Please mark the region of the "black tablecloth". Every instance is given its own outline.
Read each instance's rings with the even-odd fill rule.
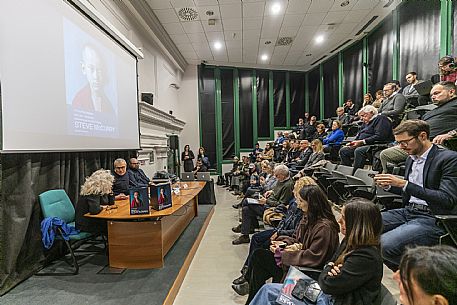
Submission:
[[[201,204],[216,204],[216,201],[214,187],[214,182],[212,178],[209,182],[208,180],[205,186],[201,191],[198,196],[198,203]]]

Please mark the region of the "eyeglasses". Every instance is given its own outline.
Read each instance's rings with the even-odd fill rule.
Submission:
[[[119,167],[115,167],[115,169],[124,169],[127,167],[125,166],[121,166]]]
[[[407,147],[412,140],[418,138],[416,137],[412,137],[409,139],[401,141],[397,141],[397,142],[400,146]]]

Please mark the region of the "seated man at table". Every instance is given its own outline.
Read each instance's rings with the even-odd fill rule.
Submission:
[[[232,244],[236,245],[250,242],[249,234],[252,233],[257,221],[257,216],[262,217],[264,212],[267,208],[274,207],[281,205],[287,206],[293,196],[293,192],[294,182],[291,178],[287,166],[281,164],[275,167],[274,172],[277,182],[273,190],[265,192],[264,197],[259,198],[254,204],[251,198],[247,198],[242,201],[242,223],[236,227],[232,228],[233,232],[242,234],[238,238],[232,241]]]
[[[129,161],[129,167],[128,171],[129,181],[129,187],[143,187],[148,186],[150,180],[146,175],[143,170],[140,169],[138,160],[135,158],[131,158]]]
[[[404,179],[388,174],[380,174],[375,176],[375,182],[385,189],[397,194],[401,194],[403,198],[404,208],[389,210],[382,213],[384,231],[381,237],[381,245],[384,262],[390,269],[397,271],[401,257],[406,247],[414,245],[429,246],[438,244],[440,237],[445,234],[444,230],[436,224],[434,215],[445,214],[457,215],[457,152],[441,148],[433,144],[429,139],[430,127],[427,122],[419,120],[410,120],[402,123],[394,130],[395,138],[400,147],[407,152],[409,156],[406,162],[406,173]]]
[[[196,163],[196,167],[195,165],[193,172],[195,176],[197,172],[208,172],[208,168],[207,167],[202,161],[203,160],[198,159]]]
[[[119,158],[114,161],[114,181],[112,190],[115,196],[115,199],[120,200],[128,198],[129,188],[129,175],[127,171],[127,164],[125,160],[121,158]]]

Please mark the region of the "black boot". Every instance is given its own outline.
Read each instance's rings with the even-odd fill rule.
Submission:
[[[242,284],[247,281],[245,276],[246,276],[248,266],[243,266],[243,268],[241,270],[241,276],[237,278],[232,282],[234,285],[238,285]]]
[[[247,282],[245,282],[239,285],[232,285],[232,287],[235,291],[238,294],[242,296],[250,294],[249,293],[249,283]]]

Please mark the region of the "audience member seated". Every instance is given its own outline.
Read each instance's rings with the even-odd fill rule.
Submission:
[[[129,175],[127,172],[127,164],[125,160],[121,158],[119,158],[114,161],[114,180],[112,190],[114,194],[116,199],[120,200],[128,198],[129,188]]]
[[[262,160],[265,160],[272,161],[274,155],[274,151],[270,143],[266,143],[266,144],[265,148],[261,154],[261,156]]]
[[[253,252],[257,249],[269,249],[272,241],[281,236],[290,236],[292,237],[303,215],[302,210],[297,207],[296,198],[298,198],[298,192],[306,185],[316,185],[315,181],[310,177],[304,177],[295,182],[294,190],[293,191],[294,197],[288,207],[286,215],[280,222],[276,228],[255,233],[252,237],[250,243],[249,252],[241,270],[241,276],[233,281],[233,285],[239,285],[244,283],[247,281],[245,275]]]
[[[230,190],[234,190],[234,195],[241,195],[242,193],[243,186],[248,182],[250,177],[249,170],[249,166],[250,162],[249,157],[245,155],[246,156],[242,156],[242,162],[240,168],[239,174],[233,176],[232,179],[232,184]]]
[[[457,120],[457,102],[456,87],[453,82],[441,82],[434,85],[431,91],[431,96],[433,103],[438,107],[426,113],[422,118],[425,121],[430,124],[430,139],[439,144],[443,144],[443,141],[450,138],[454,132]],[[398,146],[398,145],[384,150],[380,154],[380,158],[383,170],[383,173],[387,173],[387,162],[396,165],[405,161],[409,154]]]
[[[184,172],[190,172],[193,170],[194,166],[193,159],[195,158],[194,154],[192,150],[190,150],[190,146],[187,144],[186,146],[185,144],[184,150],[181,155],[181,160],[183,163],[184,168]]]
[[[290,148],[289,144],[289,140],[288,142],[287,140],[282,143],[282,147],[280,151],[278,153],[275,160],[274,161],[279,163],[284,162],[286,162],[288,153]]]
[[[390,120],[386,117],[378,114],[376,108],[370,105],[362,108],[359,113],[362,118],[364,125],[355,138],[355,140],[342,147],[339,152],[341,160],[341,164],[348,166],[354,165],[354,173],[359,168],[363,168],[371,145],[380,142],[386,143],[392,141],[392,129]],[[350,161],[354,156],[354,162]]]
[[[371,94],[370,93],[366,93],[364,96],[362,106],[363,107],[368,105],[372,105],[373,103],[373,98]]]
[[[324,124],[321,123],[317,125],[316,130],[316,131],[312,137],[312,140],[317,139],[321,141],[327,136],[326,128]]]
[[[210,167],[210,163],[209,159],[205,154],[205,149],[202,147],[200,147],[199,150],[197,157],[197,161],[200,160],[201,160],[202,165],[203,165],[207,168],[207,172]],[[194,170],[195,172],[195,167]]]
[[[399,124],[405,109],[406,103],[406,99],[402,94],[395,90],[397,89],[396,85],[392,83],[387,83],[384,87],[383,91],[385,98],[377,112],[387,117],[391,120],[393,128],[394,127]]]
[[[277,133],[277,137],[274,142],[274,146],[278,146],[283,144],[282,143],[287,139],[284,136],[284,135],[282,131],[278,131]]]
[[[277,180],[275,187],[272,190],[265,192],[264,196],[260,197],[257,201],[257,203],[249,203],[247,199],[243,200],[242,207],[242,223],[236,227],[231,229],[236,233],[241,233],[241,236],[231,242],[235,245],[250,242],[249,234],[253,232],[254,228],[258,226],[257,220],[257,216],[263,216],[263,212],[270,207],[276,207],[280,205],[287,205],[292,198],[293,182],[290,177],[288,168],[284,165],[277,165],[274,170],[274,174]]]
[[[365,199],[355,198],[347,202],[342,211],[342,215],[339,221],[341,232],[345,237],[331,260],[326,264],[319,277],[318,282],[322,292],[318,297],[316,304],[323,305],[355,304],[372,305],[377,304],[380,296],[383,268],[379,241],[382,228],[382,222],[379,210],[373,203]],[[250,304],[255,305],[275,304],[283,284],[272,283],[263,286]]]
[[[139,163],[137,159],[132,157],[129,161],[129,167],[128,171],[129,181],[129,188],[136,187],[144,187],[149,185],[150,180],[146,175],[143,170],[139,168]]]
[[[243,184],[242,190],[242,194],[245,195],[249,187],[252,190],[260,191],[260,177],[257,171],[257,169],[254,163],[250,163],[248,167],[249,180],[245,180]]]
[[[421,95],[416,91],[415,85],[419,83],[419,81],[417,78],[417,73],[415,72],[408,72],[405,78],[408,84],[403,90],[402,92],[406,99],[410,101],[411,98],[416,99]]]
[[[343,142],[344,138],[344,133],[341,128],[342,124],[337,120],[336,120],[332,122],[332,132],[327,136],[323,139],[324,148],[324,152],[326,153],[330,153],[332,155],[337,155],[338,152],[342,142]]]
[[[372,104],[372,106],[373,106],[378,109],[381,105],[384,99],[383,91],[381,90],[377,90],[375,96],[376,98]]]
[[[404,208],[390,210],[382,213],[384,228],[384,232],[382,236],[382,247],[384,262],[390,269],[397,271],[401,256],[408,245],[434,245],[438,243],[439,237],[445,234],[444,230],[437,225],[433,214],[450,214],[457,215],[457,156],[456,152],[440,148],[429,141],[430,128],[428,122],[417,120],[410,120],[402,123],[394,130],[395,138],[400,147],[408,153],[409,157],[406,163],[406,173],[404,179],[388,174],[380,174],[375,176],[375,182],[382,187],[392,192],[403,196]]]
[[[448,81],[453,82],[457,85],[457,66],[455,58],[451,56],[443,56],[439,61],[438,66],[439,64],[440,74],[440,81]]]
[[[303,118],[299,118],[297,125],[292,129],[292,131],[297,139],[299,139],[301,134],[305,127],[305,123]]]
[[[399,269],[392,278],[398,283],[400,294],[399,298],[401,304],[406,305],[432,304],[441,305],[449,305],[456,304],[457,300],[457,291],[456,287],[457,279],[457,249],[447,246],[439,246],[427,247],[421,246],[406,250],[402,258]]]
[[[316,128],[317,124],[317,120],[316,116],[311,116],[310,121],[306,125],[301,135],[300,134],[300,139],[306,139],[309,141],[311,141],[317,129]]]
[[[346,125],[350,124],[350,118],[349,116],[345,111],[344,107],[338,107],[336,110],[337,117],[336,118],[337,121],[341,122],[342,125]]]
[[[202,159],[197,159],[196,165],[193,170],[193,174],[196,175],[197,172],[208,172],[208,167],[203,163]]]
[[[356,106],[352,100],[353,99],[349,99],[345,102],[344,107],[345,113],[347,113],[351,118],[357,115],[358,109],[358,107]]]
[[[256,142],[255,147],[253,150],[249,155],[251,163],[252,163],[256,162],[257,158],[257,156],[263,152],[263,149],[261,148],[259,143],[257,143]]]
[[[297,140],[293,140],[292,142],[291,140],[291,147],[287,155],[286,162],[287,163],[296,162],[299,157],[301,151],[300,150],[300,144]]]
[[[110,196],[111,196],[114,179],[109,170],[100,169],[96,171],[90,176],[86,178],[85,182],[81,187],[80,196],[75,208],[75,225],[76,229],[87,232],[96,233],[101,233],[107,236],[107,225],[106,220],[84,217],[87,212],[93,215],[98,214],[103,210],[103,206],[110,204]]]
[[[320,140],[316,139],[311,142],[311,147],[313,151],[303,169],[299,171],[297,175],[293,178],[297,179],[304,176],[311,171],[312,171],[312,167],[318,163],[319,161],[324,160],[325,155],[324,155],[322,142]]]
[[[287,236],[279,236],[271,243],[269,251],[261,248],[256,250],[252,253],[251,260],[246,273],[247,283],[243,284],[245,289],[240,289],[239,285],[232,286],[238,294],[242,294],[246,292],[245,288],[247,285],[249,294],[246,304],[249,304],[266,280],[272,278],[274,283],[280,282],[289,266],[303,266],[313,268],[323,268],[325,263],[330,260],[338,246],[339,240],[338,234],[339,228],[330,204],[326,196],[317,185],[307,185],[300,190],[296,199],[298,208],[303,211],[303,216],[293,237]]]
[[[224,174],[225,180],[225,187],[227,187],[231,186],[232,181],[232,177],[235,175],[238,175],[240,172],[240,165],[239,158],[236,156],[234,156],[233,159],[232,169],[228,172]]]

